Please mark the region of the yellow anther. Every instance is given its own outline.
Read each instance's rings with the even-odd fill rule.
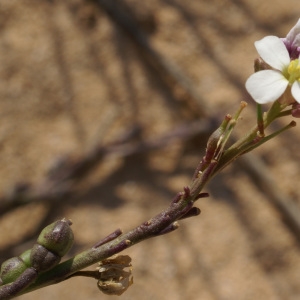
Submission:
[[[289,65],[287,70],[288,74],[288,78],[287,78],[291,84],[295,81],[298,80],[299,82],[300,78],[300,68],[299,59],[294,59],[296,60],[292,60]]]

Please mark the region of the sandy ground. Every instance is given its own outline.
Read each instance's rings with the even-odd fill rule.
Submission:
[[[76,159],[86,155],[96,144],[108,145],[136,125],[141,129],[139,138],[146,142],[171,132],[179,125],[198,120],[221,119],[225,114],[234,112],[242,99],[250,102],[236,134],[240,135],[255,123],[255,108],[244,88],[244,82],[251,73],[256,54],[253,42],[267,35],[284,36],[299,18],[300,1],[259,0],[216,0],[204,1],[155,0],[150,2],[127,0],[125,5],[116,1],[115,8],[130,15],[158,55],[177,65],[192,82],[200,96],[195,100],[176,80],[167,77],[142,48],[94,1],[74,0],[59,1],[17,0],[2,0],[0,5],[0,128],[1,194],[3,199],[11,195],[17,184],[24,183],[38,186],[52,166],[66,156]],[[299,269],[300,265],[299,239],[282,220],[282,216],[238,162],[223,171],[206,189],[211,195],[197,204],[203,213],[198,217],[182,221],[178,230],[171,234],[144,242],[125,251],[133,258],[134,272],[134,284],[122,297],[102,295],[97,288],[95,279],[78,278],[22,296],[21,300],[32,299],[186,299],[193,300],[300,299]],[[205,143],[204,135],[196,135],[191,139],[174,141],[163,147],[129,156],[111,155],[102,160],[72,188],[72,194],[52,201],[40,201],[17,208],[2,215],[0,221],[0,254],[1,261],[30,248],[42,226],[62,217],[72,218],[76,242],[70,255],[85,249],[120,226],[125,232],[162,210],[183,186],[188,185],[194,169],[203,154]],[[254,154],[263,158],[278,188],[300,205],[300,191],[297,186],[299,175],[300,132],[296,128],[257,150]],[[285,119],[276,125],[286,124],[291,120]]]

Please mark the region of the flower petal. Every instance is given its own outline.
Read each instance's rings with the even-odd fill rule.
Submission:
[[[299,104],[300,102],[300,83],[299,81],[295,81],[292,86],[291,91],[292,94],[295,99]]]
[[[300,46],[299,41],[300,43],[300,19],[299,19],[295,26],[290,30],[285,39],[288,44],[294,46],[294,47],[298,47]]]
[[[283,94],[285,90],[288,85],[288,82],[285,78],[279,71],[271,70],[262,70],[251,75],[246,82],[246,88],[249,93],[252,97],[257,103],[262,104],[273,102],[279,98]]]
[[[300,51],[300,18],[297,23],[289,32],[285,38],[281,38],[284,43],[289,53],[291,59],[296,59],[299,57]]]
[[[264,61],[272,67],[278,70],[283,71],[284,68],[289,65],[290,61],[289,53],[283,41],[279,38],[275,36],[267,36],[260,40],[255,42],[255,46],[259,54]]]

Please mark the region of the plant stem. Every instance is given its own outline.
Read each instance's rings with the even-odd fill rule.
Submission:
[[[109,242],[99,246],[95,246],[58,265],[52,269],[38,276],[37,280],[31,285],[20,293],[21,294],[27,293],[36,289],[63,281],[69,277],[74,273],[122,251],[146,239],[160,235],[171,231],[177,228],[176,224],[172,225],[175,221],[179,219],[189,212],[197,195],[198,196],[199,187],[195,192],[187,195],[186,189],[184,193],[180,193],[180,197],[179,201],[171,203],[169,207],[154,217],[127,233],[121,235]]]

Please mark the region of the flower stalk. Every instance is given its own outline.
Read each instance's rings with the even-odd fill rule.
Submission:
[[[300,44],[300,19],[285,38],[281,39],[273,36],[266,37],[255,43],[260,58],[255,61],[255,73],[250,76],[246,83],[246,88],[257,104],[256,124],[241,138],[229,145],[231,135],[247,103],[242,101],[236,113],[232,116],[228,114],[224,118],[221,124],[208,140],[205,155],[197,166],[189,186],[184,187],[182,192],[177,194],[165,210],[126,233],[118,229],[96,243],[88,249],[61,263],[60,259],[68,252],[73,243],[74,236],[70,227],[71,221],[63,219],[47,226],[41,233],[34,246],[17,257],[8,260],[2,264],[0,274],[0,300],[6,300],[52,284],[55,284],[75,276],[85,276],[92,277],[98,280],[98,287],[108,293],[122,293],[133,283],[131,273],[123,270],[129,263],[119,266],[117,271],[109,265],[102,266],[102,280],[98,271],[81,271],[85,268],[104,260],[111,261],[106,259],[130,247],[147,239],[170,233],[179,227],[179,220],[199,215],[201,210],[193,205],[197,200],[209,195],[202,192],[208,182],[228,165],[242,155],[253,150],[297,124],[293,121],[273,133],[266,135],[266,130],[272,122],[279,118],[289,116],[300,117],[300,66],[299,62]],[[273,102],[268,112],[263,112],[262,104]],[[109,281],[112,277],[114,282]]]
[[[284,113],[286,105],[275,102],[267,113],[259,112],[258,123],[247,134],[232,145],[226,146],[243,110],[247,105],[243,101],[234,116],[226,115],[219,128],[209,138],[205,155],[197,167],[190,186],[184,187],[182,192],[177,194],[166,209],[147,221],[126,233],[122,233],[120,229],[116,230],[90,248],[78,254],[66,261],[52,267],[42,273],[39,265],[41,258],[33,260],[34,266],[28,268],[13,282],[0,286],[0,299],[10,299],[16,296],[53,284],[60,282],[75,276],[91,276],[99,280],[97,272],[91,272],[85,273],[81,271],[83,269],[105,259],[147,239],[175,231],[179,226],[178,221],[190,217],[199,215],[201,210],[193,205],[199,199],[209,195],[202,192],[207,183],[226,166],[238,157],[250,151],[295,125],[294,121],[276,132],[266,136],[261,134],[270,124]],[[73,234],[69,229],[70,221],[64,219],[46,227],[37,241],[46,247],[41,255],[48,249],[62,256],[68,251],[73,240]],[[33,252],[38,256],[41,248],[38,243]],[[50,231],[55,228],[63,233],[54,235]],[[45,268],[48,269],[48,263]]]

